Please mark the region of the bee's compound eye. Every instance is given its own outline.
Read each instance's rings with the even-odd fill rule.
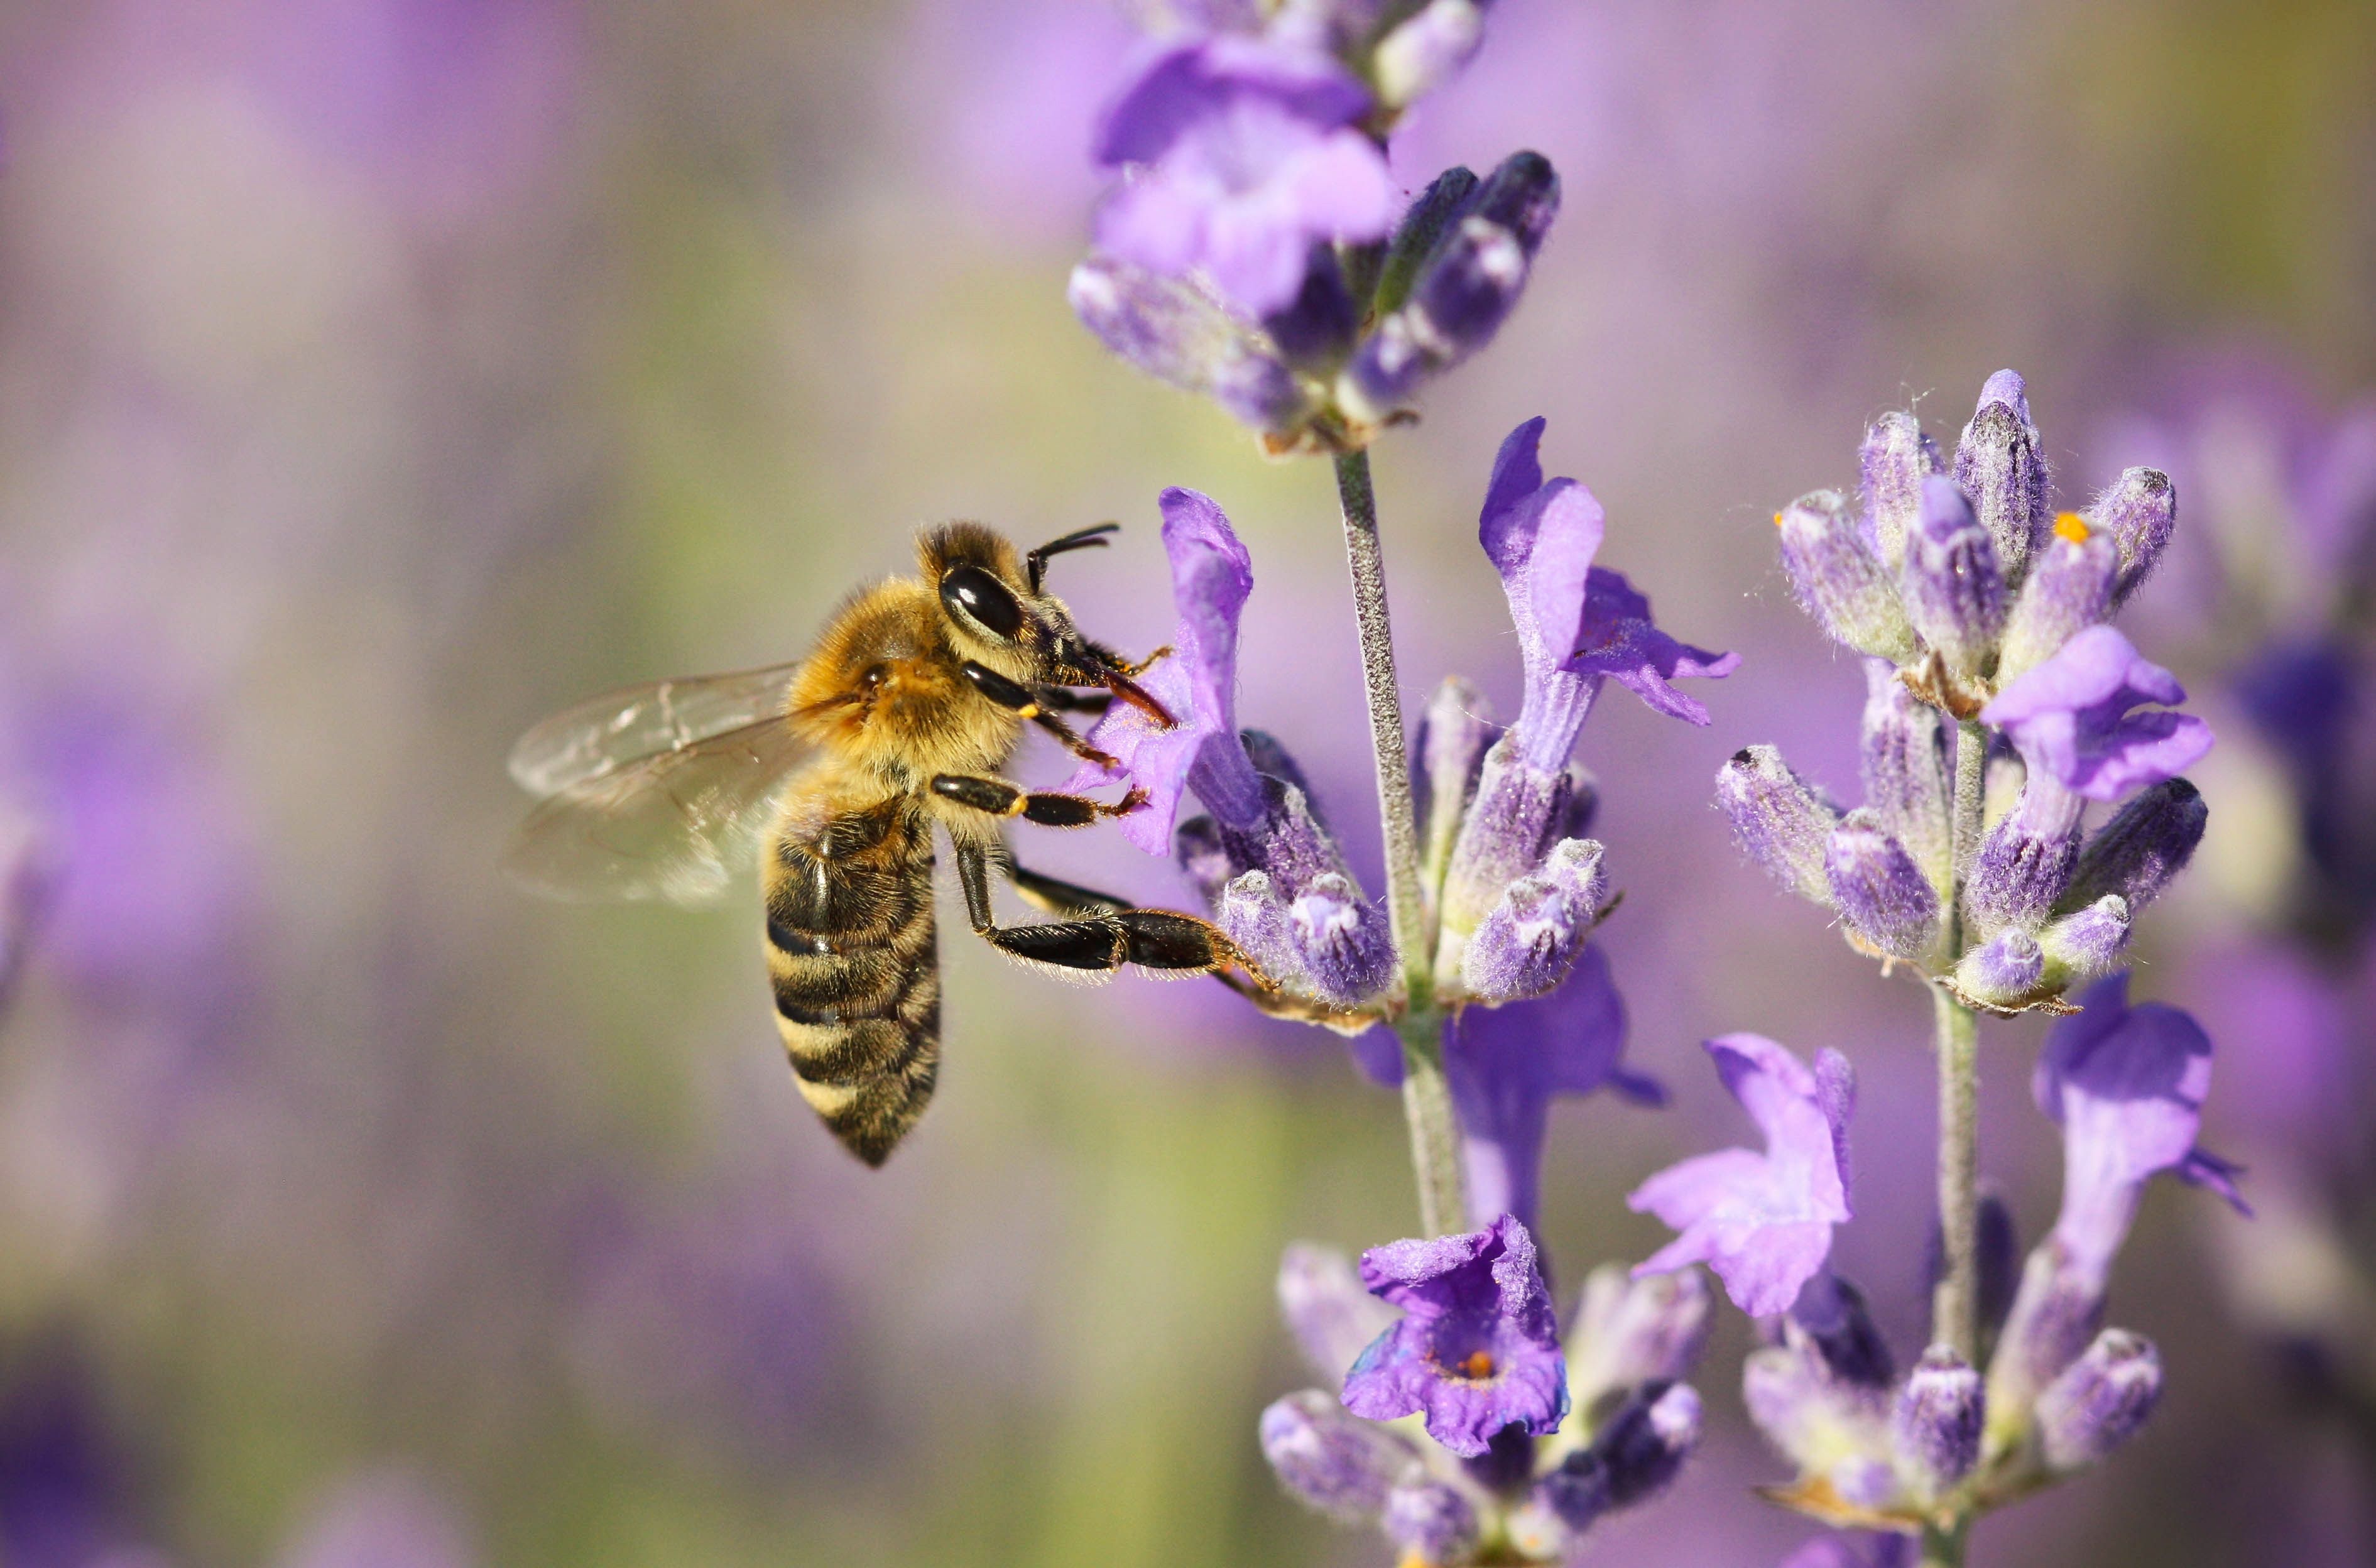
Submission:
[[[992,574],[973,565],[957,565],[942,576],[939,591],[944,606],[953,614],[959,614],[1002,639],[1014,640],[1024,625],[1024,611],[1010,588]]]

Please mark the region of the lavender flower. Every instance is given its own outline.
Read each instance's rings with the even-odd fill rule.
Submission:
[[[1344,1405],[1355,1414],[1378,1420],[1420,1413],[1430,1436],[1456,1455],[1482,1455],[1492,1437],[1510,1425],[1538,1436],[1555,1431],[1569,1408],[1564,1369],[1549,1293],[1538,1265],[1533,1240],[1523,1224],[1506,1215],[1479,1233],[1402,1241],[1370,1250],[1361,1260],[1361,1278],[1373,1294],[1404,1309],[1404,1317],[1363,1352],[1346,1377]]]
[[[1743,749],[1730,757],[1717,776],[1717,802],[1729,819],[1739,847],[1788,887],[1826,909],[1833,903],[1827,863],[1827,842],[1842,814],[1816,788],[1789,768],[1775,747],[1761,745]]]
[[[1146,793],[1146,805],[1121,819],[1123,836],[1146,852],[1162,854],[1172,848],[1174,820],[1183,790],[1191,788],[1211,814],[1180,828],[1180,856],[1204,885],[1220,926],[1282,986],[1348,1009],[1383,992],[1392,980],[1393,944],[1384,916],[1360,889],[1302,789],[1277,773],[1301,773],[1270,741],[1264,743],[1275,772],[1259,771],[1235,720],[1237,621],[1253,585],[1250,558],[1218,504],[1199,493],[1174,487],[1159,498],[1180,619],[1172,655],[1147,671],[1143,683],[1177,719],[1167,729],[1135,707],[1117,704],[1093,726],[1087,740],[1116,760],[1113,768],[1086,762],[1063,788],[1074,791],[1123,780]]]
[[[1369,94],[1354,76],[1326,55],[1267,41],[1223,35],[1182,44],[1156,55],[1108,112],[1095,153],[1100,164],[1135,172],[1099,212],[1097,241],[1104,251],[1164,277],[1202,273],[1223,298],[1261,318],[1296,301],[1314,244],[1384,238],[1399,207],[1382,150],[1358,125],[1372,107]]]
[[[1976,412],[1958,441],[1954,466],[1954,485],[1967,496],[1992,544],[1995,562],[2008,582],[2020,582],[2048,526],[2048,473],[2021,375],[2003,369],[1991,375],[1983,387]]]
[[[1704,1260],[1718,1274],[1735,1302],[1753,1316],[1784,1311],[1826,1261],[1833,1226],[1850,1218],[1847,1128],[1854,1099],[1853,1070],[1837,1051],[1823,1051],[1812,1070],[1780,1045],[1757,1035],[1735,1034],[1705,1042],[1726,1087],[1766,1134],[1764,1154],[1736,1148],[1685,1160],[1647,1180],[1627,1199],[1630,1208],[1653,1213],[1681,1234],[1635,1269],[1638,1277]]]
[[[2112,539],[2103,531],[2092,529],[2078,514],[2063,513],[2041,546],[2010,612],[2002,641],[1995,677],[2000,685],[2018,678],[2057,652],[2073,636],[2107,619],[2120,558]]]
[[[1550,1099],[1555,1094],[1588,1094],[1606,1087],[1634,1104],[1663,1105],[1667,1092],[1657,1081],[1622,1066],[1626,1015],[1602,952],[1587,946],[1563,986],[1538,1001],[1464,1009],[1445,1029],[1445,1067],[1463,1130],[1471,1216],[1479,1225],[1504,1212],[1531,1226],[1537,1216],[1541,1151]]]
[[[1906,613],[1923,642],[1940,653],[1954,674],[1967,678],[1977,676],[1993,648],[2008,611],[2005,572],[1987,527],[1976,517],[1971,501],[1954,481],[1933,476],[1920,481],[1919,506],[1904,557],[1901,582]]]
[[[1387,1428],[1349,1415],[1336,1399],[1319,1390],[1304,1390],[1279,1399],[1265,1409],[1259,1421],[1259,1438],[1264,1455],[1283,1482],[1307,1503],[1349,1523],[1376,1519],[1386,1508],[1389,1496],[1405,1476],[1420,1467],[1420,1456],[1413,1445]]]
[[[1882,955],[1916,959],[1929,951],[1940,938],[1940,899],[1935,887],[1904,846],[1883,829],[1877,814],[1866,807],[1850,813],[1832,832],[1825,850],[1825,872],[1834,903],[1851,930]]]
[[[1671,678],[1729,675],[1739,659],[1683,646],[1654,626],[1647,603],[1620,575],[1592,564],[1606,529],[1602,509],[1588,490],[1571,479],[1544,480],[1537,450],[1546,422],[1538,416],[1512,432],[1498,452],[1480,516],[1479,540],[1501,576],[1518,638],[1526,691],[1518,719],[1484,755],[1468,811],[1450,855],[1440,901],[1438,983],[1452,984],[1469,937],[1512,886],[1541,860],[1574,793],[1567,763],[1586,719],[1606,681],[1613,677],[1658,711],[1705,725],[1707,712],[1671,686]]]
[[[1117,258],[1094,255],[1076,266],[1068,283],[1068,301],[1078,317],[1113,352],[1148,374],[1183,390],[1211,398],[1233,417],[1258,432],[1287,441],[1305,422],[1315,406],[1314,395],[1296,375],[1277,340],[1194,279],[1167,278]]]
[[[1775,516],[1784,565],[1800,603],[1835,641],[1858,651],[1901,664],[1912,662],[1917,646],[1893,576],[1861,522],[1851,515],[1846,499],[1836,492],[1822,491],[1806,495]]]
[[[2074,636],[2050,659],[2011,683],[1981,711],[1982,721],[2003,729],[2021,753],[2034,780],[2040,774],[2080,798],[2115,802],[2138,789],[2173,778],[2204,755],[2213,742],[2208,726],[2196,717],[2163,711],[2134,713],[2147,703],[2173,707],[2186,700],[2184,690],[2168,671],[2143,659],[2125,636],[2109,626],[2097,624]]]
[[[1923,1494],[1933,1499],[1954,1487],[1973,1469],[1979,1456],[1986,1411],[1982,1376],[1950,1348],[1933,1346],[1915,1367],[1897,1396],[1891,1418],[1893,1441],[1901,1463]]]
[[[1870,426],[1859,453],[1860,488],[1868,540],[1891,572],[1902,568],[1909,537],[1919,517],[1923,480],[1945,472],[1945,464],[1935,443],[1922,430],[1912,413],[1895,411],[1879,416]]]
[[[2125,1330],[2109,1329],[2040,1396],[2036,1414],[2041,1455],[2050,1471],[2066,1474],[2098,1462],[2138,1431],[2158,1401],[2162,1382],[2160,1358],[2150,1341]]]

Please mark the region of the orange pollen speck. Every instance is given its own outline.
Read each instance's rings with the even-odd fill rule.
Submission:
[[[2074,543],[2084,543],[2090,536],[2092,530],[2078,513],[2065,511],[2057,517],[2053,529],[2058,537]]]
[[[1458,1363],[1457,1369],[1463,1376],[1474,1379],[1485,1379],[1492,1376],[1495,1370],[1494,1359],[1490,1351],[1480,1349],[1471,1353]]]
[[[1773,514],[1773,523],[1778,529],[1783,525],[1784,514],[1778,510]]]

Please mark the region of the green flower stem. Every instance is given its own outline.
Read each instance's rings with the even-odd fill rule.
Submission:
[[[1360,643],[1381,811],[1391,928],[1404,978],[1405,1007],[1397,1024],[1405,1064],[1404,1100],[1419,1187],[1422,1229],[1429,1236],[1446,1234],[1467,1224],[1458,1128],[1443,1071],[1440,1046],[1443,1015],[1434,1004],[1419,838],[1411,789],[1372,473],[1365,450],[1337,455],[1335,466]]]

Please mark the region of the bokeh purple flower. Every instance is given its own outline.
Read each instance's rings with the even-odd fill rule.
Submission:
[[[1377,1420],[1420,1413],[1430,1436],[1458,1455],[1482,1455],[1494,1437],[1512,1425],[1538,1437],[1556,1431],[1569,1407],[1565,1370],[1551,1302],[1527,1226],[1506,1215],[1478,1233],[1394,1242],[1365,1253],[1360,1265],[1362,1281],[1374,1295],[1403,1309],[1404,1317],[1363,1352],[1346,1376],[1344,1404],[1355,1414]]]
[[[1259,318],[1289,306],[1302,288],[1313,245],[1382,239],[1401,207],[1381,148],[1358,126],[1372,106],[1360,80],[1326,55],[1265,40],[1223,34],[1172,46],[1157,54],[1116,100],[1100,129],[1095,156],[1099,163],[1131,172],[1099,211],[1096,238],[1105,251],[1166,277],[1202,273],[1225,298]]]
[[[1828,1258],[1834,1226],[1851,1218],[1847,1129],[1855,1097],[1853,1069],[1837,1051],[1824,1050],[1812,1069],[1775,1041],[1752,1034],[1733,1034],[1705,1042],[1725,1086],[1766,1135],[1764,1153],[1736,1148],[1689,1158],[1648,1179],[1627,1198],[1630,1208],[1654,1214],[1681,1234],[1637,1267],[1637,1275],[1661,1272],[1696,1262],[1709,1263],[1742,1311],[1760,1317],[1787,1310]]]

